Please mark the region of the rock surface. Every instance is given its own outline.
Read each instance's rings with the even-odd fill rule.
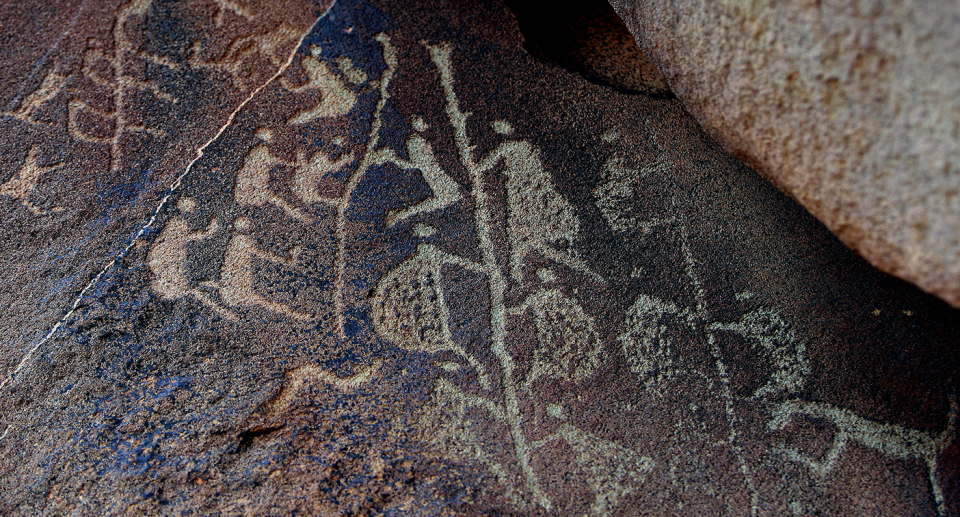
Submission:
[[[878,268],[909,281],[960,307],[960,51],[960,4],[951,0],[928,2],[908,1],[748,2],[611,0],[645,51],[653,58],[675,93],[711,136],[802,204],[844,241]]]
[[[157,111],[162,124],[190,124],[178,134],[205,145],[201,159],[189,145],[178,168],[160,169],[169,147],[144,147],[143,173],[183,179],[104,189],[89,200],[76,183],[98,185],[112,142],[88,142],[70,130],[70,104],[51,96],[36,105],[51,123],[18,117],[19,103],[3,119],[4,142],[20,134],[57,135],[75,154],[10,146],[0,180],[8,181],[34,159],[38,168],[63,163],[75,176],[44,172],[30,196],[7,199],[3,296],[15,303],[4,320],[10,331],[0,401],[0,515],[68,514],[221,515],[721,515],[953,515],[960,509],[960,444],[955,439],[960,330],[958,312],[932,296],[878,272],[849,251],[809,214],[708,139],[676,100],[624,94],[530,56],[509,10],[496,0],[342,0],[321,18],[301,23],[293,58],[262,69],[258,91],[226,121],[236,101],[200,72],[177,92],[204,100],[181,112]],[[157,61],[190,62],[179,53],[215,34],[218,26],[174,13],[217,16],[215,7],[247,4],[189,1],[146,4],[147,21],[180,43],[157,46]],[[93,204],[103,232],[52,218],[72,200]],[[77,4],[39,5],[69,21]],[[84,30],[109,31],[114,19],[106,15]],[[42,307],[47,320],[24,317],[30,307]],[[104,12],[122,13],[127,7],[104,4]],[[54,32],[33,45],[49,49]],[[127,208],[98,212],[96,203]]]

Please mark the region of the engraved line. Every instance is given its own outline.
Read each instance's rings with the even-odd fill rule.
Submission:
[[[506,421],[515,446],[517,457],[528,487],[538,504],[549,510],[552,505],[548,497],[542,492],[529,458],[530,449],[522,429],[522,420],[514,375],[515,364],[506,347],[506,325],[505,280],[497,264],[493,243],[489,234],[490,220],[483,178],[484,169],[478,166],[472,155],[473,148],[466,131],[466,122],[471,113],[461,111],[454,87],[454,80],[450,58],[451,48],[449,43],[434,45],[423,43],[437,67],[445,95],[447,116],[455,130],[455,140],[461,156],[461,161],[470,174],[479,242],[488,279],[491,298],[491,348],[503,368],[502,386],[503,390]]]
[[[390,97],[388,89],[389,83],[397,65],[397,59],[389,37],[383,33],[379,33],[376,37],[383,47],[383,56],[386,66],[379,81],[379,96],[370,130],[370,134],[364,154],[358,167],[347,181],[337,206],[337,227],[336,231],[337,243],[336,267],[337,271],[335,282],[334,311],[338,320],[338,329],[341,338],[345,338],[345,303],[344,299],[346,287],[345,275],[346,271],[346,212],[349,207],[352,194],[371,166],[377,163],[378,155],[376,151],[382,119],[382,111]]]
[[[211,138],[197,150],[197,154],[180,175],[175,179],[147,222],[134,236],[126,247],[115,257],[109,261],[106,265],[80,292],[67,312],[44,337],[31,348],[14,369],[0,383],[1,391],[24,366],[36,351],[56,333],[76,311],[84,297],[119,260],[125,257],[136,244],[139,238],[152,228],[162,210],[170,199],[180,188],[184,179],[194,166],[204,155],[204,150],[215,142],[233,122],[238,112],[242,110],[258,93],[285,72],[292,63],[298,51],[307,37],[330,10],[319,16],[301,37],[286,61],[277,72],[239,104],[212,138]]]
[[[733,450],[739,464],[739,468],[751,495],[751,516],[757,516],[759,508],[759,495],[754,482],[752,473],[745,459],[743,449],[739,442],[739,434],[737,430],[737,425],[740,421],[733,406],[733,396],[730,386],[731,382],[724,363],[719,345],[713,332],[707,327],[705,329],[711,354],[715,361],[721,383],[721,396],[724,402],[724,407],[730,431],[727,440]],[[697,315],[703,321],[709,321],[709,313],[706,307],[704,291],[696,272],[694,259],[689,244],[686,218],[682,215],[677,218],[679,223],[678,227],[681,238],[681,246],[687,273],[694,288],[694,294],[697,306]]]

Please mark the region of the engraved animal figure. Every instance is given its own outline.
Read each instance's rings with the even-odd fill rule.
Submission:
[[[0,186],[0,195],[12,197],[17,200],[29,210],[33,215],[44,215],[51,211],[55,213],[64,209],[57,207],[47,210],[40,208],[28,199],[35,189],[40,176],[59,167],[60,163],[41,167],[37,162],[38,146],[32,146],[28,152],[25,162],[16,175]]]
[[[797,416],[802,416],[825,419],[837,428],[831,446],[822,459],[818,460],[794,448],[780,446],[775,449],[791,460],[803,464],[822,478],[833,470],[849,442],[877,450],[888,457],[904,460],[916,459],[924,462],[939,513],[944,515],[944,498],[937,474],[937,464],[941,452],[955,440],[958,412],[956,401],[951,398],[951,407],[946,428],[937,434],[874,421],[862,417],[851,411],[828,404],[798,400],[789,400],[773,405],[771,413],[772,418],[768,425],[770,430],[782,430]]]
[[[401,210],[391,212],[387,215],[386,222],[387,226],[392,226],[408,218],[422,213],[426,213],[448,207],[462,199],[459,184],[445,172],[440,165],[431,146],[421,134],[413,134],[406,142],[409,160],[399,159],[391,149],[382,149],[380,161],[384,162],[389,161],[404,169],[414,169],[420,171],[432,192],[433,196],[417,204]],[[419,133],[427,130],[429,126],[419,117],[413,117],[412,122],[413,128]]]
[[[505,164],[503,172],[507,177],[508,226],[510,240],[510,263],[511,277],[516,281],[522,280],[524,260],[530,251],[538,251],[546,257],[590,276],[602,282],[602,277],[590,269],[572,246],[579,232],[579,221],[571,204],[562,197],[552,184],[550,176],[543,168],[538,149],[525,140],[509,140],[502,143],[480,162],[481,169],[490,171],[501,159]],[[507,122],[499,121],[494,123],[495,132],[509,136],[514,129]]]
[[[322,117],[335,117],[347,114],[357,102],[357,95],[345,85],[343,81],[329,69],[326,63],[319,61],[320,47],[313,45],[311,49],[311,55],[302,59],[301,63],[307,74],[309,81],[303,85],[299,86],[286,85],[287,89],[293,92],[300,92],[308,90],[320,90],[322,97],[320,103],[310,109],[299,112],[288,121],[289,124],[303,124]]]
[[[238,171],[234,191],[235,200],[241,205],[252,206],[263,206],[267,204],[271,204],[279,208],[292,217],[307,223],[313,223],[316,219],[288,202],[271,191],[269,185],[271,169],[275,166],[284,163],[272,155],[266,145],[256,145],[248,154],[240,170]]]
[[[208,282],[203,285],[219,288],[220,296],[224,303],[230,306],[257,306],[304,321],[312,320],[314,316],[293,309],[287,305],[267,298],[256,292],[254,274],[256,269],[253,260],[257,258],[284,265],[293,265],[300,250],[298,246],[290,250],[290,257],[283,257],[259,248],[254,238],[246,233],[250,230],[251,222],[247,217],[240,217],[234,223],[235,230],[228,243],[220,275],[220,280],[216,282]]]
[[[189,223],[181,217],[173,217],[167,223],[148,253],[147,263],[153,274],[152,288],[162,299],[175,300],[190,296],[211,308],[227,319],[235,320],[237,315],[214,301],[204,292],[194,287],[186,275],[187,245],[190,242],[210,239],[219,229],[218,221],[214,218],[204,230],[191,232]],[[178,201],[178,208],[182,214],[194,212],[197,203],[192,198],[184,197]]]

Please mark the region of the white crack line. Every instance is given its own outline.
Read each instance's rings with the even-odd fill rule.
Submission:
[[[316,19],[306,32],[302,35],[286,61],[266,82],[257,88],[231,112],[226,121],[220,128],[217,133],[197,150],[197,155],[171,185],[147,222],[136,234],[122,251],[107,263],[105,267],[81,290],[69,310],[43,338],[34,345],[25,355],[13,371],[6,375],[0,385],[1,392],[22,369],[32,357],[34,353],[54,335],[69,319],[75,312],[89,291],[95,287],[103,276],[120,260],[124,258],[146,232],[152,228],[162,210],[170,199],[178,190],[181,186],[184,178],[188,175],[192,168],[204,155],[204,150],[215,142],[233,122],[237,114],[261,91],[285,72],[293,62],[305,39],[334,6],[337,2],[333,1],[324,13]]]

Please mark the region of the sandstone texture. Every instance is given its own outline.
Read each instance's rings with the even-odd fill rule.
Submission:
[[[960,441],[956,440],[960,313],[941,300],[869,266],[797,204],[711,141],[675,98],[624,92],[530,54],[512,11],[498,0],[341,0],[334,5],[275,2],[264,12],[247,2],[145,1],[125,4],[23,3],[2,12],[14,24],[53,23],[21,44],[5,38],[6,84],[28,84],[3,115],[0,183],[35,186],[25,195],[2,194],[4,343],[0,395],[0,514],[5,515],[956,515],[960,510]],[[101,91],[77,63],[71,85],[47,95],[43,79],[78,52],[67,36],[50,52],[79,9],[102,5],[102,18],[77,17],[78,44],[111,50],[119,16],[137,5],[138,51],[179,72],[169,78],[184,107],[151,93],[138,106],[178,139],[117,147],[142,161],[113,160],[114,139],[89,140],[72,100]],[[274,30],[285,13],[304,16],[272,59],[258,42],[230,42]],[[223,41],[202,63],[236,54],[250,57],[250,66],[193,68],[191,49]],[[109,95],[101,100],[112,132],[125,120]],[[149,75],[117,79],[127,93],[148,83]],[[124,70],[139,70],[135,51],[123,51]],[[231,23],[249,32],[217,32]]]
[[[846,243],[878,268],[909,281],[960,307],[960,51],[960,4],[951,0],[930,2],[908,1],[682,1],[611,0],[645,51],[655,61],[674,92],[712,137],[810,210]]]

